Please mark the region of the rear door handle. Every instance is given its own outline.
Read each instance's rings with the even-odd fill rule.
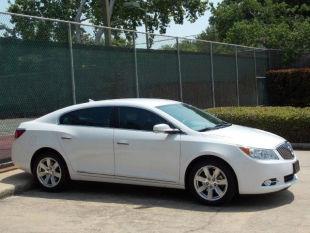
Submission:
[[[68,140],[72,139],[72,137],[70,136],[61,136],[61,139]]]
[[[129,142],[126,140],[121,140],[116,143],[119,145],[129,145]]]

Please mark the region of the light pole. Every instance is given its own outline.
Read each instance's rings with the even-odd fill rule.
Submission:
[[[150,49],[149,36],[148,32],[147,15],[147,11],[145,9],[141,8],[140,3],[135,1],[129,0],[131,1],[128,1],[124,3],[124,7],[131,9],[138,9],[144,12],[144,21],[146,40],[146,45],[147,49]]]

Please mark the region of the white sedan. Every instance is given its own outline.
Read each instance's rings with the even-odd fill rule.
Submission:
[[[63,189],[69,180],[80,180],[110,182],[187,189],[199,200],[207,204],[219,204],[230,201],[236,194],[254,194],[274,192],[288,188],[297,180],[296,174],[299,170],[299,164],[290,144],[284,139],[271,133],[256,129],[230,124],[192,106],[176,101],[156,99],[119,99],[115,100],[93,101],[64,108],[34,120],[20,124],[15,133],[15,141],[12,148],[12,158],[15,164],[33,175],[43,189],[49,191],[57,191]]]

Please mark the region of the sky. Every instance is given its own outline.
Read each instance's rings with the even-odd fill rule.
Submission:
[[[166,34],[169,35],[177,36],[182,37],[194,35],[198,34],[205,30],[208,24],[208,20],[210,16],[210,12],[208,10],[204,15],[199,18],[196,22],[192,23],[188,22],[189,21],[184,21],[183,25],[178,25],[173,23],[173,22],[169,24],[168,28],[167,26]],[[0,11],[7,11],[7,9],[9,5],[7,0],[0,0]],[[210,0],[215,4],[216,4],[222,0]],[[144,31],[144,27],[140,27],[136,29],[139,31]],[[15,0],[11,0],[12,3]]]

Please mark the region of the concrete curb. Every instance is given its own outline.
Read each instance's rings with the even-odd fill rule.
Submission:
[[[296,150],[299,150],[297,149],[302,150],[310,150],[310,143],[291,143],[293,148]]]
[[[13,170],[6,172],[0,174],[0,199],[20,193],[30,189],[33,185],[33,180],[31,175],[19,169],[15,169],[17,170]]]
[[[2,169],[5,169],[10,167],[14,167],[14,165],[12,161],[7,162],[3,163],[0,161],[0,173]]]

